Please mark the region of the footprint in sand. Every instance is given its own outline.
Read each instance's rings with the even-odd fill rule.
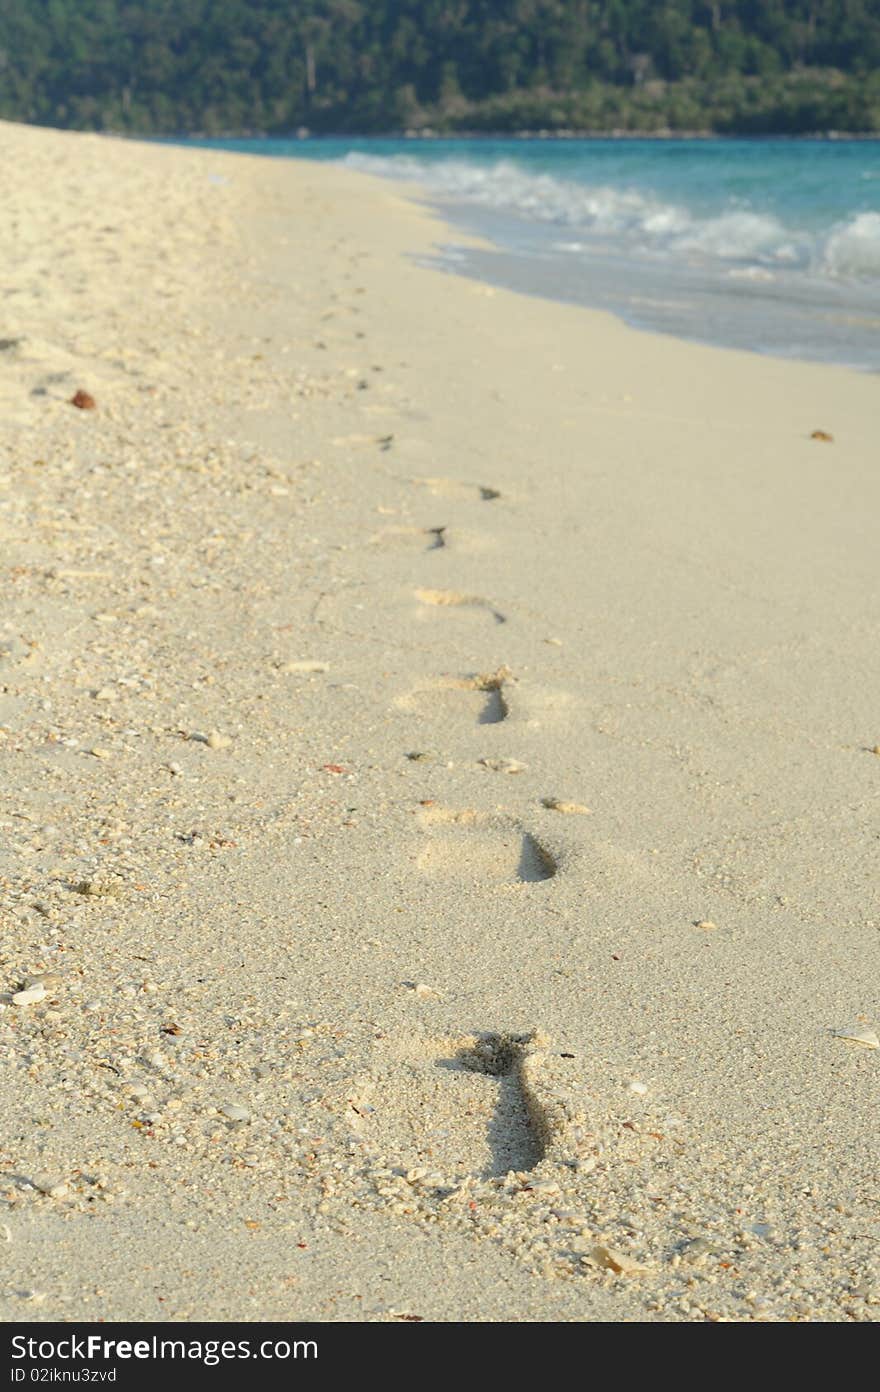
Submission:
[[[362,1141],[402,1168],[428,1167],[442,1183],[468,1175],[483,1178],[533,1170],[544,1159],[550,1130],[548,1119],[532,1085],[531,1074],[542,1055],[535,1047],[535,1036],[489,1033],[448,1038],[404,1038],[382,1041],[374,1069],[349,1089],[352,1127]]]
[[[369,544],[377,547],[390,548],[394,547],[418,549],[424,551],[433,551],[445,548],[447,544],[445,534],[447,530],[446,526],[428,527],[424,528],[418,527],[391,526],[383,529],[371,537]]]
[[[664,1159],[664,1138],[650,1112],[637,1127],[630,1120],[631,1105],[611,1104],[590,1066],[583,1067],[574,1051],[556,1052],[547,1036],[537,1031],[524,1034],[489,1032],[449,1037],[376,1035],[371,1059],[365,1070],[346,1077],[327,1100],[339,1121],[350,1164],[357,1166],[357,1204],[434,1233],[440,1227],[497,1244],[530,1269],[548,1275],[605,1277],[609,1271],[636,1279],[651,1272],[652,1261],[622,1215],[611,1230],[620,1247],[607,1247],[607,1224],[603,1217],[601,1234],[594,1234],[595,1172],[599,1163],[614,1163],[618,1185],[636,1201],[643,1196],[645,1164]]]
[[[416,859],[417,868],[428,877],[471,882],[482,886],[535,884],[552,879],[558,871],[557,859],[540,841],[511,818],[470,809],[458,810],[431,806],[420,811],[419,821],[429,834]],[[433,828],[443,828],[439,834]]]
[[[491,487],[439,477],[412,477],[406,481],[425,488],[435,496],[462,501],[495,501],[501,497],[500,491]]]
[[[440,678],[429,684],[421,685],[411,692],[398,698],[395,703],[398,708],[425,717],[439,719],[456,719],[469,718],[477,725],[499,724],[508,717],[509,711],[503,688],[513,680],[510,669],[504,666],[491,673],[478,674],[463,678]]]
[[[494,607],[492,602],[482,597],[456,591],[418,588],[415,592],[415,596],[422,605],[433,607],[459,609],[466,611],[482,611],[499,624],[507,622],[506,616]]]

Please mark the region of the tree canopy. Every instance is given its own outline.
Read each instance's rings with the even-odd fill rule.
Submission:
[[[318,132],[375,132],[431,128],[438,131],[539,129],[706,130],[732,132],[880,131],[880,0],[0,0],[0,116],[42,124],[148,133],[285,133],[302,126]]]

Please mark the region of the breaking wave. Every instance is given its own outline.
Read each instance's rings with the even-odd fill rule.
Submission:
[[[525,219],[575,230],[585,239],[615,238],[622,250],[645,254],[673,254],[702,262],[809,271],[839,279],[880,279],[880,213],[864,212],[820,230],[790,227],[773,214],[735,206],[716,214],[699,214],[683,205],[666,202],[647,192],[605,184],[595,186],[527,170],[508,159],[487,166],[456,159],[427,160],[408,155],[378,156],[357,152],[345,156],[346,166],[375,175],[416,182],[435,198],[513,214]],[[588,250],[590,240],[569,240],[556,247],[574,252]]]

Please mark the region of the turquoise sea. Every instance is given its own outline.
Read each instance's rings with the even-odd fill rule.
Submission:
[[[488,238],[495,250],[471,250],[454,244],[438,246],[434,263],[450,271],[535,294],[609,309],[636,325],[687,338],[784,356],[880,370],[880,141],[531,139],[266,139],[187,142],[272,156],[330,161],[409,183],[453,225]]]

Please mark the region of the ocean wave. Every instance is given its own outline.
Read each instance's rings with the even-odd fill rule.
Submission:
[[[858,214],[849,222],[836,228],[827,240],[824,255],[825,266],[831,274],[841,276],[880,279],[880,213],[869,212]]]
[[[880,213],[864,212],[821,230],[788,227],[774,214],[737,206],[711,216],[661,199],[651,192],[606,184],[592,185],[550,174],[531,172],[510,159],[483,165],[461,159],[430,160],[408,155],[378,156],[358,152],[346,155],[344,164],[363,172],[419,183],[432,197],[517,215],[523,219],[576,230],[579,238],[555,244],[558,250],[590,252],[589,239],[613,238],[623,251],[682,256],[692,261],[808,271],[840,279],[880,279]]]

